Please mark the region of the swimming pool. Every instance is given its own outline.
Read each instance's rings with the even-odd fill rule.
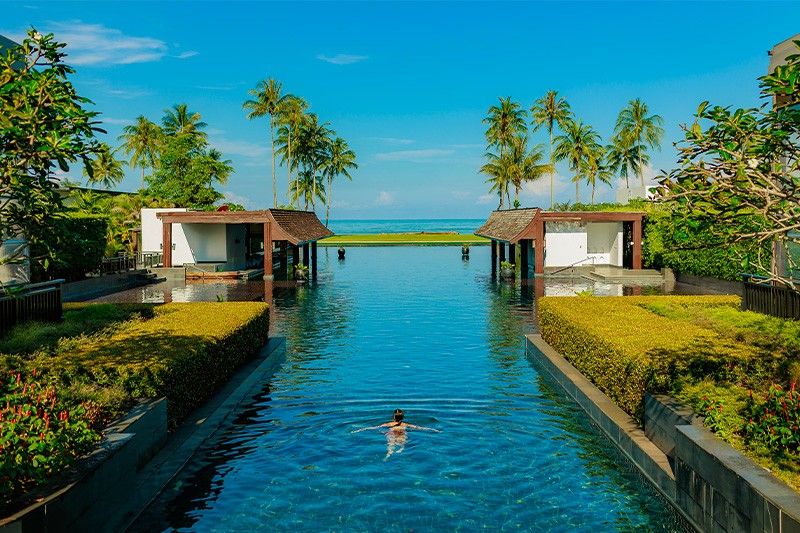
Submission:
[[[473,249],[470,261],[462,261],[458,248],[351,248],[344,263],[337,260],[335,250],[321,249],[319,282],[312,286],[275,288],[273,329],[288,338],[286,361],[230,427],[208,442],[133,527],[138,530],[269,531],[549,530],[553,531],[628,530],[674,531],[682,527],[669,508],[571,403],[534,368],[524,355],[523,334],[534,331],[534,289],[490,279],[488,249]],[[404,408],[408,422],[440,429],[441,433],[409,431],[405,450],[386,458],[387,439],[380,431],[350,432],[390,420],[393,409]]]

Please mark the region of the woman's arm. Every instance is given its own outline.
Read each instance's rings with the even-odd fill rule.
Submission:
[[[357,430],[351,431],[351,433],[356,433],[369,430],[374,430],[393,425],[393,423],[386,423],[378,426],[367,427],[361,428]]]
[[[441,433],[441,430],[420,426],[418,426],[410,424],[406,424],[406,427],[413,428],[411,429],[416,429],[426,431],[430,431],[434,432]]]

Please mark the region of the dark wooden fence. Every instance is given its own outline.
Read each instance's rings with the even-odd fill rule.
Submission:
[[[10,289],[6,294],[0,295],[0,335],[4,334],[17,324],[31,320],[48,321],[59,321],[62,317],[62,304],[61,285],[64,280],[56,280],[40,283],[32,284],[19,288]]]
[[[136,269],[136,256],[125,254],[121,254],[117,256],[105,258],[102,259],[99,271],[100,275],[119,273],[125,272]]]
[[[785,287],[772,285],[767,283],[757,283],[753,277],[745,277],[742,304],[743,310],[753,311],[781,318],[800,320],[800,292]]]
[[[163,266],[163,252],[144,252],[139,255],[139,261],[138,268],[150,268],[159,267]]]

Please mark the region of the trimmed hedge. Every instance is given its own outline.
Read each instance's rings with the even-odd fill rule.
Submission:
[[[711,329],[688,322],[661,316],[646,309],[645,305],[665,299],[692,305],[736,307],[739,303],[738,297],[718,296],[582,297],[573,298],[545,297],[537,303],[542,337],[624,410],[641,421],[645,392],[670,392],[682,377],[697,375],[717,376],[721,379],[735,378],[757,358],[752,348],[724,337]]]
[[[108,336],[100,335],[86,339],[77,350],[63,352],[49,359],[48,372],[58,374],[68,383],[121,389],[131,399],[167,396],[169,420],[174,425],[194,408],[211,396],[214,391],[230,377],[239,366],[258,352],[268,339],[268,304],[255,302],[227,302],[223,303],[173,303],[155,307],[152,319],[131,321]]]

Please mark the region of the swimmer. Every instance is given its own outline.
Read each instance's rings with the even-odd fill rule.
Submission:
[[[441,431],[437,429],[414,425],[404,422],[404,412],[400,409],[396,409],[393,414],[393,421],[382,424],[378,426],[367,427],[356,430],[350,433],[357,433],[362,431],[388,428],[385,434],[387,441],[387,453],[384,459],[385,462],[392,454],[398,454],[403,452],[408,439],[406,429],[415,429],[440,433]]]

